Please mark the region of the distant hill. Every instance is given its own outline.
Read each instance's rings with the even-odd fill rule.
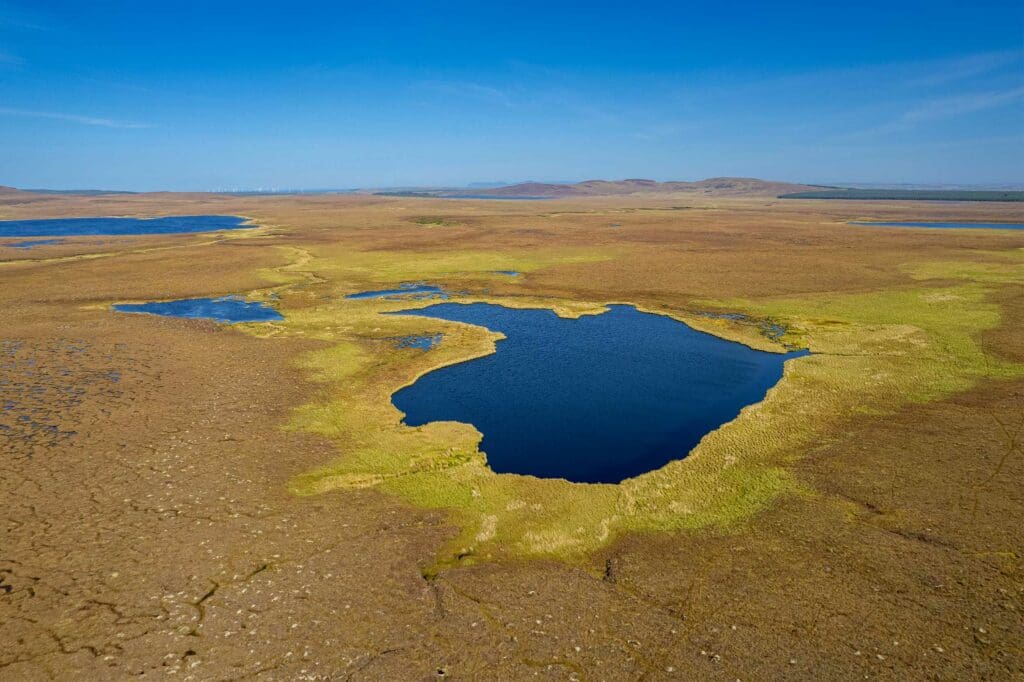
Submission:
[[[16,205],[44,200],[45,198],[40,194],[11,187],[0,185],[0,204],[9,205]]]
[[[22,189],[0,185],[0,197],[9,198],[40,199],[46,196],[60,195],[75,196],[96,196],[112,194],[134,194],[134,192],[110,190],[82,189],[65,190],[43,189],[34,189],[36,188]]]
[[[820,189],[820,187],[748,178],[719,177],[694,182],[674,181],[662,182],[646,179],[628,179],[615,181],[603,180],[589,180],[572,184],[560,184],[528,182],[486,190],[488,195],[513,197],[522,196],[551,198],[593,196],[608,196],[655,193],[697,193],[715,196],[777,196],[783,193],[790,193]],[[461,192],[449,192],[447,196],[458,196]]]

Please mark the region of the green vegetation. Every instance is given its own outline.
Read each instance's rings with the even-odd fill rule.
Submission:
[[[673,316],[693,326],[767,349],[782,351],[782,344],[810,347],[815,354],[789,362],[783,379],[760,404],[747,407],[736,420],[707,435],[689,457],[617,485],[596,485],[492,473],[478,447],[480,435],[471,425],[448,422],[409,428],[389,400],[393,392],[435,368],[492,353],[497,335],[479,327],[433,319],[379,314],[431,302],[343,299],[343,294],[373,286],[423,279],[450,286],[492,278],[492,270],[513,267],[524,273],[565,263],[584,263],[616,257],[613,252],[592,250],[523,250],[509,253],[357,251],[324,248],[316,254],[292,249],[292,264],[267,273],[277,284],[287,321],[270,329],[248,328],[253,334],[290,334],[321,340],[328,345],[303,357],[300,364],[323,389],[321,398],[295,411],[289,428],[325,435],[338,445],[339,459],[293,479],[292,490],[305,496],[339,488],[375,487],[419,506],[449,510],[460,531],[439,561],[469,561],[503,555],[578,558],[625,532],[727,526],[741,522],[782,495],[808,495],[784,466],[843,427],[854,414],[887,414],[912,401],[934,400],[968,388],[980,378],[1022,376],[1024,367],[985,354],[978,335],[999,325],[999,309],[988,296],[999,283],[1024,277],[1021,254],[976,262],[934,263],[912,271],[919,284],[870,293],[690,302],[695,309],[733,310],[786,324],[787,332],[778,342],[759,336],[755,326],[676,312]],[[547,307],[566,317],[601,311],[606,302],[481,295],[464,298],[524,307]],[[394,336],[443,332],[447,341],[427,354],[395,348],[388,340]]]
[[[911,200],[934,201],[998,201],[1017,202],[1024,201],[1024,191],[998,190],[911,190],[889,189],[828,189],[830,190],[796,192],[779,195],[779,199],[838,199],[861,200]]]
[[[450,220],[442,217],[435,217],[425,216],[416,218],[413,222],[420,225],[438,227],[448,227],[461,224],[457,221]]]

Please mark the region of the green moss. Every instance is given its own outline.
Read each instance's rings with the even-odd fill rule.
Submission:
[[[345,281],[372,283],[399,283],[405,281],[448,277],[491,276],[495,270],[514,270],[524,273],[559,264],[582,263],[608,259],[610,254],[588,249],[542,250],[538,249],[501,252],[460,251],[434,252],[411,252],[379,251],[328,253],[315,264],[317,272],[331,276],[331,280],[341,283]]]
[[[413,316],[388,316],[381,313],[430,303],[343,299],[343,295],[368,284],[470,277],[509,267],[525,272],[566,262],[586,262],[613,256],[594,251],[494,253],[351,253],[339,249],[311,255],[302,251],[277,277],[310,288],[285,288],[281,303],[288,320],[275,332],[322,339],[331,345],[301,358],[309,379],[324,385],[323,398],[296,410],[289,427],[326,436],[338,444],[339,459],[293,479],[292,491],[306,496],[332,489],[374,486],[418,506],[448,510],[459,531],[440,561],[461,557],[484,559],[497,555],[579,557],[627,532],[730,526],[741,522],[785,494],[806,494],[786,466],[857,414],[886,414],[911,401],[935,400],[970,387],[980,378],[1022,376],[1024,367],[986,355],[978,335],[1000,323],[999,309],[989,300],[993,288],[1020,275],[1017,259],[983,263],[933,264],[918,270],[919,286],[851,295],[819,295],[768,299],[695,302],[700,308],[741,311],[755,317],[780,321],[790,327],[786,342],[807,344],[815,354],[787,363],[784,379],[759,404],[746,407],[738,418],[706,436],[689,457],[617,485],[582,484],[491,472],[478,448],[480,434],[470,425],[448,422],[408,428],[390,401],[391,393],[434,368],[493,352],[497,335],[479,327]],[[562,316],[601,312],[604,302],[481,297],[472,298],[521,307],[552,306]],[[781,349],[745,326],[678,313],[680,318],[708,331],[770,349]],[[446,340],[428,354],[394,347],[389,336],[443,332]],[[944,286],[929,286],[926,280],[944,280]]]

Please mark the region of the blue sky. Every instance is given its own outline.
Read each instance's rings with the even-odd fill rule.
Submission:
[[[413,185],[456,185],[470,182],[640,177],[689,180],[725,174],[815,182],[1024,183],[1024,2],[700,2],[343,2],[328,3],[144,2],[0,2],[0,184],[24,187],[146,189],[332,188]]]

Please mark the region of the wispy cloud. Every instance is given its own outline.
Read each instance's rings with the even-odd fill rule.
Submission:
[[[665,92],[681,102],[695,96],[732,95],[743,92],[753,96],[787,91],[814,90],[823,98],[844,101],[852,93],[863,93],[869,97],[877,97],[882,90],[893,90],[895,95],[906,96],[912,91],[919,94],[930,89],[940,91],[956,83],[962,87],[969,83],[977,88],[1014,78],[1019,80],[1020,66],[1024,59],[1024,50],[1005,50],[961,55],[937,59],[891,62],[815,69],[767,76],[757,71],[727,70],[697,72],[687,75],[685,83],[667,84]]]
[[[935,99],[929,101],[903,115],[902,119],[907,122],[914,122],[939,118],[946,118],[994,108],[1024,98],[1024,85],[1007,90],[965,94]]]
[[[480,100],[507,107],[512,106],[513,102],[511,96],[506,92],[498,88],[471,82],[432,80],[417,83],[416,88],[452,97],[469,98]]]
[[[909,79],[908,86],[935,87],[988,74],[999,69],[1024,60],[1024,50],[1007,50],[992,52],[971,54],[951,59],[934,61],[918,66],[923,72]]]
[[[85,116],[67,113],[29,110],[4,107],[0,107],[0,115],[16,116],[57,120],[65,121],[84,125],[111,128],[132,129],[152,128],[152,124],[121,121],[110,119]]]
[[[921,124],[929,121],[954,118],[973,113],[994,109],[1024,99],[1024,85],[1004,90],[960,94],[927,100],[908,110],[895,119],[884,124],[859,133],[859,135],[882,135],[910,130]]]

